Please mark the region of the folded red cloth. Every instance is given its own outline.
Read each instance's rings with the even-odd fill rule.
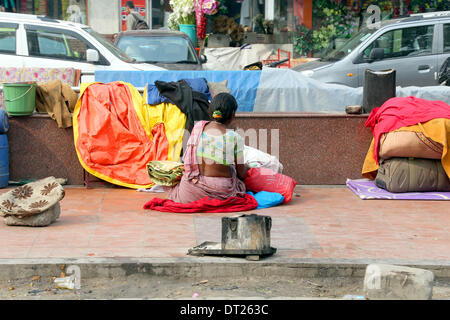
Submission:
[[[192,213],[203,212],[207,213],[222,212],[235,212],[251,210],[256,208],[258,204],[254,197],[246,193],[243,197],[231,197],[225,200],[219,200],[206,197],[190,203],[178,203],[168,199],[153,198],[153,199],[144,205],[144,209],[148,209],[165,212],[186,213]]]

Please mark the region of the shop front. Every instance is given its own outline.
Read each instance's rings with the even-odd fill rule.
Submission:
[[[330,49],[334,49],[343,44],[366,25],[367,21],[376,11],[368,10],[370,6],[375,6],[376,10],[380,15],[381,20],[401,18],[413,14],[436,11],[445,11],[450,10],[450,2],[443,0],[394,0],[390,1],[380,0],[313,0],[311,6],[306,14],[312,17],[310,24],[300,22],[296,27],[296,31],[294,37],[294,44],[296,53],[303,56],[308,55],[320,56],[326,53]]]
[[[88,24],[87,15],[87,8],[88,4],[86,0],[5,0],[3,2],[7,11],[28,14],[44,15],[52,18],[70,21],[84,24]]]
[[[273,62],[287,59],[287,62],[279,66],[288,68],[292,66],[294,55],[294,39],[297,26],[303,24],[312,27],[312,0],[220,0],[178,1],[170,1],[171,9],[167,22],[163,26],[173,30],[183,30],[186,24],[194,25],[197,29],[196,34],[191,40],[202,50],[208,58],[208,63],[203,66],[207,69],[212,69],[241,70],[247,65],[257,62]],[[187,9],[185,4],[189,1],[191,5]]]
[[[211,69],[219,65],[242,69],[248,62],[265,61],[289,58],[289,63],[280,67],[293,67],[304,58],[319,57],[329,50],[341,45],[354,35],[365,23],[369,16],[367,10],[370,5],[379,6],[382,19],[398,18],[413,13],[450,10],[450,2],[443,0],[395,0],[391,1],[373,0],[134,0],[136,9],[146,20],[151,29],[165,29],[180,30],[180,25],[185,24],[181,19],[181,10],[187,10],[189,24],[196,28],[196,36],[193,42],[207,54]],[[96,31],[108,37],[126,29],[126,19],[125,0],[4,0],[2,10],[6,11],[41,15],[90,25]],[[235,60],[223,60],[226,55],[233,55]],[[247,50],[240,50],[244,45]],[[240,55],[247,56],[241,59]]]

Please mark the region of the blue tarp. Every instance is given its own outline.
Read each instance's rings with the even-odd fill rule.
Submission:
[[[363,87],[354,88],[343,85],[325,83],[306,77],[300,73],[289,69],[277,69],[269,68],[261,71],[215,71],[211,70],[205,71],[95,71],[95,81],[106,83],[114,81],[125,81],[136,87],[144,87],[148,84],[152,85],[157,80],[169,82],[185,79],[205,78],[209,82],[220,82],[228,79],[228,87],[238,103],[238,112],[335,112],[344,113],[347,105],[362,105],[363,99]],[[450,104],[450,86],[430,86],[428,87],[397,87],[397,96],[402,97],[413,95],[419,98],[431,100],[440,100]]]
[[[153,84],[158,80],[168,82],[176,81],[186,79],[204,78],[209,82],[221,82],[228,79],[228,87],[238,103],[238,112],[252,112],[261,75],[261,71],[197,71],[119,71],[95,71],[95,81],[105,83],[116,81],[122,81],[127,82],[136,87],[144,87],[148,84]]]

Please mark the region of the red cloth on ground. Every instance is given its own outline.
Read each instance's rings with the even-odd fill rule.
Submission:
[[[144,205],[144,209],[148,209],[165,212],[186,213],[209,212],[207,213],[222,212],[235,212],[251,210],[256,208],[259,205],[253,196],[246,194],[242,197],[231,197],[225,200],[219,200],[206,197],[190,203],[178,203],[168,199],[153,198],[153,199]]]
[[[378,164],[378,150],[380,137],[384,133],[391,132],[403,127],[414,125],[438,118],[450,118],[450,105],[442,101],[435,101],[427,100],[412,96],[408,97],[397,97],[389,99],[380,107],[374,108],[370,114],[364,126],[371,128],[374,138],[374,152],[373,152],[376,163]]]

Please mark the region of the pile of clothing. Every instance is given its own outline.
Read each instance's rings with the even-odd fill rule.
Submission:
[[[408,97],[397,97],[389,99],[381,107],[373,109],[364,126],[372,128],[373,139],[363,165],[362,176],[374,180],[377,186],[391,192],[425,192],[450,191],[450,152],[448,152],[448,144],[450,140],[450,106],[442,101],[431,101],[412,96]]]
[[[195,121],[210,120],[209,102],[215,94],[227,91],[226,84],[208,82],[203,78],[181,80],[174,82],[157,81],[147,85],[143,97],[132,84],[120,81],[105,83],[95,83],[83,84],[80,88],[80,94],[73,113],[74,135],[75,146],[80,163],[87,172],[110,183],[136,189],[149,188],[154,185],[148,174],[147,165],[150,161],[180,161],[184,136],[191,131]]]

